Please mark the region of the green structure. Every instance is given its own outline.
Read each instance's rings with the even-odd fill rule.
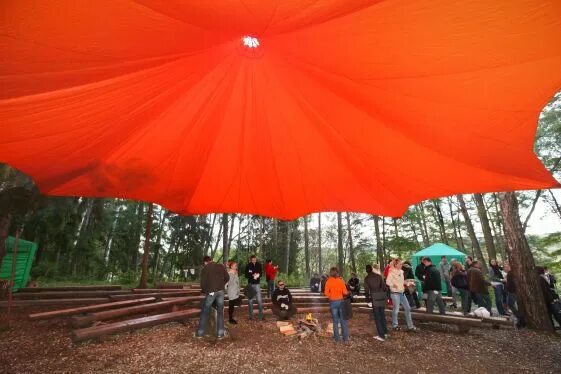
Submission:
[[[439,266],[442,256],[446,256],[448,262],[450,263],[452,259],[456,259],[458,261],[463,264],[465,260],[466,255],[463,253],[445,244],[441,243],[437,243],[422,250],[412,255],[412,265],[414,270],[421,261],[422,257],[427,257],[431,258],[433,264],[440,270]],[[443,279],[441,279],[442,291],[449,294],[445,283]]]
[[[16,265],[13,290],[16,291],[20,288],[25,287],[30,277],[30,273],[32,265],[37,249],[37,245],[36,243],[19,239],[18,242],[18,247],[16,261]],[[7,253],[4,257],[2,262],[0,265],[0,279],[5,280],[10,280],[13,257],[13,253],[15,238],[13,237],[7,237],[6,244]]]

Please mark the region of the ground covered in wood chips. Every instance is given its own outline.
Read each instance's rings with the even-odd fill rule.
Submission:
[[[490,373],[561,373],[561,337],[526,330],[502,329],[472,329],[466,334],[457,333],[455,327],[432,323],[419,325],[420,333],[390,332],[391,337],[384,343],[373,340],[374,322],[366,315],[355,315],[350,322],[351,341],[348,345],[336,344],[329,338],[312,336],[300,342],[297,338],[281,336],[276,327],[274,319],[270,317],[264,322],[248,321],[245,312],[238,316],[239,325],[229,327],[230,337],[220,341],[210,338],[200,340],[193,337],[197,321],[190,322],[185,325],[174,323],[104,338],[100,341],[72,344],[70,337],[71,328],[61,321],[29,322],[24,319],[31,310],[20,310],[11,328],[0,332],[0,373],[196,373],[364,373],[382,370],[389,373],[469,372]],[[330,320],[329,315],[317,315],[325,326]]]

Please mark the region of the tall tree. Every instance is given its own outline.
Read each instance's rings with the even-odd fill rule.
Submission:
[[[375,215],[372,215],[374,223],[375,234],[376,240],[376,247],[377,261],[379,265],[383,268],[384,268],[384,256],[380,234],[379,221],[379,216]]]
[[[464,218],[465,223],[467,231],[471,241],[472,247],[472,251],[480,262],[485,273],[487,273],[488,269],[487,265],[484,258],[470,217],[462,194],[458,194],[457,197],[460,207],[460,209]]]
[[[344,266],[343,259],[344,255],[343,250],[343,235],[342,220],[342,216],[341,212],[337,212],[337,255],[339,271],[343,274],[344,274]]]
[[[143,289],[147,288],[148,268],[148,264],[150,249],[151,231],[152,225],[153,203],[149,203],[146,218],[146,228],[145,235],[144,250],[141,269],[141,275],[139,284],[139,288]]]
[[[318,272],[320,275],[323,271],[322,256],[322,232],[321,217],[321,213],[322,212],[318,213]]]
[[[442,242],[448,245],[449,244],[446,232],[445,223],[440,204],[440,199],[434,199],[433,201],[432,199],[433,206],[435,210],[438,226],[439,228],[439,232]]]
[[[473,195],[476,205],[481,224],[487,251],[489,259],[497,259],[497,255],[493,236],[491,230],[482,194],[477,193]]]
[[[420,204],[415,206],[415,210],[420,220],[420,228],[424,246],[427,247],[430,245],[430,242],[427,229],[426,220],[424,209],[424,205],[421,203]]]
[[[352,232],[351,227],[351,223],[350,214],[347,212],[346,214],[347,228],[348,233],[349,247],[351,263],[351,267],[352,271],[356,273],[357,271],[355,257],[354,249]]]
[[[310,261],[309,246],[309,242],[308,221],[308,216],[303,216],[304,222],[304,240],[305,262],[305,274],[306,278],[310,278]]]
[[[507,250],[509,257],[509,262],[516,282],[517,302],[522,313],[525,317],[526,322],[529,327],[539,330],[548,331],[554,331],[543,295],[540,288],[539,279],[535,271],[535,266],[534,259],[527,242],[519,216],[517,199],[513,192],[509,192],[500,194],[500,203],[504,226],[504,232],[507,245]]]
[[[285,271],[288,275],[289,272],[290,256],[290,252],[291,232],[291,228],[290,221],[286,221],[286,238],[285,261],[286,259]]]
[[[460,251],[465,252],[464,245],[463,247],[463,242],[458,234],[459,229],[459,225],[457,225],[454,216],[452,201],[452,200],[449,196],[447,199],[448,203],[451,221],[452,222],[454,238],[457,246]]]
[[[227,215],[226,213],[222,215],[222,232],[223,254],[223,262],[227,262],[229,259],[229,247],[228,226],[228,213]]]

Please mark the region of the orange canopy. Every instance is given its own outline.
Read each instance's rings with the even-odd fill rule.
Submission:
[[[180,213],[244,212],[290,219],[313,211],[355,211],[397,216],[419,200],[458,193],[546,188],[558,185],[532,152],[537,120],[541,109],[561,86],[561,0],[486,1],[310,0],[155,0],[41,1],[3,0],[0,32],[0,159],[31,175],[43,193],[54,195],[112,196],[154,201]]]

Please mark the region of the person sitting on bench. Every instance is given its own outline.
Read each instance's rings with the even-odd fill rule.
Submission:
[[[314,274],[314,275],[310,280],[310,288],[311,292],[316,293],[322,292],[320,290],[320,288],[321,280],[318,274]]]
[[[273,314],[277,316],[279,320],[283,320],[290,319],[296,312],[296,308],[292,302],[292,296],[289,290],[285,286],[285,282],[281,280],[278,282],[278,286],[273,293],[272,300],[272,310]]]

